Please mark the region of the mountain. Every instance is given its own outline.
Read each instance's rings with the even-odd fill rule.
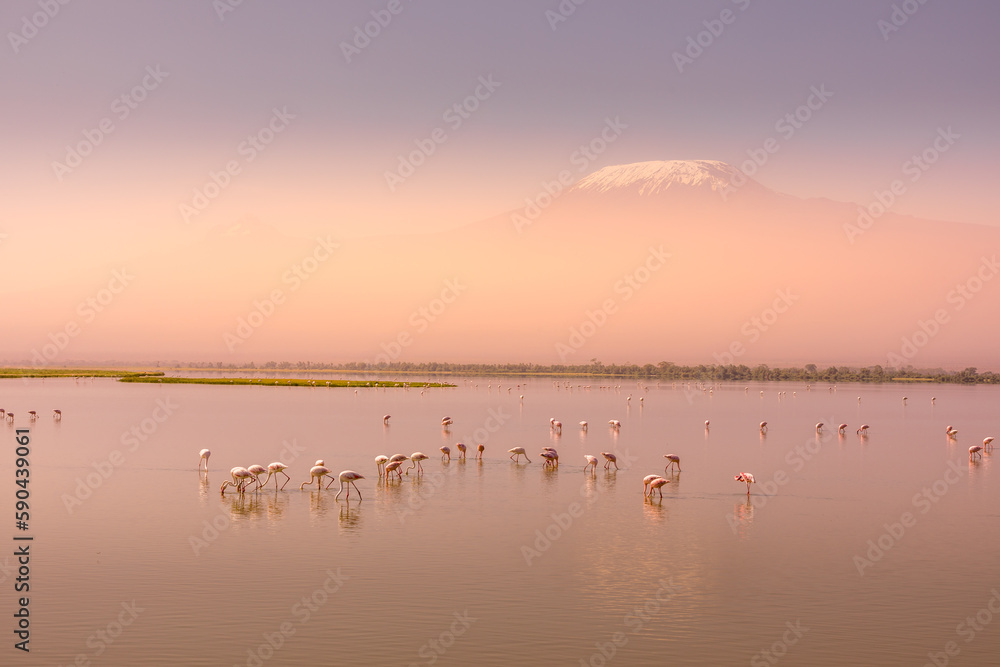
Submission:
[[[77,318],[84,332],[72,341],[72,357],[204,360],[448,361],[623,362],[860,365],[908,363],[918,367],[1000,368],[1000,353],[994,343],[999,284],[993,252],[1000,244],[998,228],[923,220],[857,204],[798,198],[770,190],[723,162],[687,159],[600,168],[554,198],[541,190],[519,209],[445,233],[351,239],[294,237],[251,217],[205,232],[185,246],[166,249],[133,265],[135,281],[91,322]],[[11,322],[27,321],[32,302],[52,301],[52,313],[70,314],[87,291],[59,294],[34,293],[4,301]],[[26,337],[11,329],[11,350],[30,350],[46,342],[45,331]],[[63,327],[58,315],[52,316],[51,331]]]

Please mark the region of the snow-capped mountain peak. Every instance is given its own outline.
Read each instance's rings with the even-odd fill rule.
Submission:
[[[724,162],[712,160],[671,160],[667,161],[650,161],[604,167],[583,178],[573,186],[572,191],[593,193],[630,192],[645,196],[656,195],[675,189],[721,192],[729,187],[740,188],[750,185],[756,189],[762,187],[734,167]]]

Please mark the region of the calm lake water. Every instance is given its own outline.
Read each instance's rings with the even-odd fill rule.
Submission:
[[[967,448],[1000,431],[997,388],[948,386],[763,384],[718,386],[711,393],[669,383],[602,388],[597,380],[475,378],[450,389],[351,389],[124,384],[106,380],[0,380],[0,406],[17,414],[14,425],[0,425],[9,542],[17,534],[31,534],[30,655],[14,650],[13,546],[0,558],[6,625],[2,664],[43,665],[663,665],[927,665],[995,665],[1000,658],[1000,493],[993,453],[971,462]],[[220,495],[230,467],[277,461],[288,463],[291,480],[283,491]],[[14,530],[14,429],[31,428],[31,521],[28,533]],[[363,500],[298,488],[317,458],[332,469],[361,471]],[[418,451],[428,454],[424,475],[381,486],[373,457]],[[643,500],[641,479],[664,470],[664,454],[679,454],[683,471],[669,476],[661,499]],[[584,454],[616,451],[622,470],[584,473]],[[483,462],[455,460],[457,442],[487,446]],[[543,469],[538,451],[556,446],[562,460],[558,470]],[[524,445],[532,463],[513,464],[505,450]],[[200,448],[213,450],[208,476],[196,472]],[[743,470],[757,477],[750,496],[733,475]],[[440,461],[441,445],[453,447],[451,463]],[[565,424],[561,436],[550,431],[551,416]],[[449,433],[439,423],[446,414],[455,420]],[[855,434],[862,422],[872,426],[867,438]],[[620,433],[609,430],[608,419],[620,419]]]

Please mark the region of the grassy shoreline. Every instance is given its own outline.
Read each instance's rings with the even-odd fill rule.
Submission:
[[[383,381],[347,380],[311,380],[300,378],[279,378],[275,379],[245,378],[205,378],[166,376],[161,377],[151,376],[128,376],[119,378],[119,382],[136,383],[194,384],[226,385],[235,386],[241,385],[290,387],[289,386],[362,388],[369,387],[387,387],[440,388],[455,387],[456,385],[444,383]]]

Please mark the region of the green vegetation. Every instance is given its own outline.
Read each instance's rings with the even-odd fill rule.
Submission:
[[[62,368],[0,368],[0,378],[43,378],[72,377],[76,378],[87,377],[113,377],[128,378],[150,376],[163,376],[162,372],[131,371],[115,369],[104,369],[100,370],[88,369]]]
[[[474,375],[478,376],[523,375],[614,377],[667,381],[734,382],[759,381],[789,381],[838,383],[851,382],[927,382],[977,384],[1000,384],[1000,372],[978,372],[974,366],[957,372],[940,369],[889,368],[878,365],[865,367],[830,366],[824,370],[811,363],[801,367],[773,368],[763,364],[751,367],[744,364],[684,366],[665,361],[655,364],[604,364],[592,358],[589,363],[562,365],[544,365],[528,363],[484,364],[463,364],[439,362],[397,362],[376,364],[361,362],[339,364],[308,362],[268,362],[261,366],[241,366],[206,363],[192,363],[191,369],[250,370],[292,369],[311,372],[330,371],[341,373],[377,373],[435,375]]]
[[[270,386],[349,387],[357,388],[364,387],[401,387],[405,386],[417,388],[428,387],[432,388],[443,387],[453,387],[456,385],[442,383],[385,381],[343,380],[313,380],[297,378],[270,379],[246,378],[209,378],[187,377],[153,377],[138,375],[132,375],[119,378],[122,382],[185,384],[251,385]]]

